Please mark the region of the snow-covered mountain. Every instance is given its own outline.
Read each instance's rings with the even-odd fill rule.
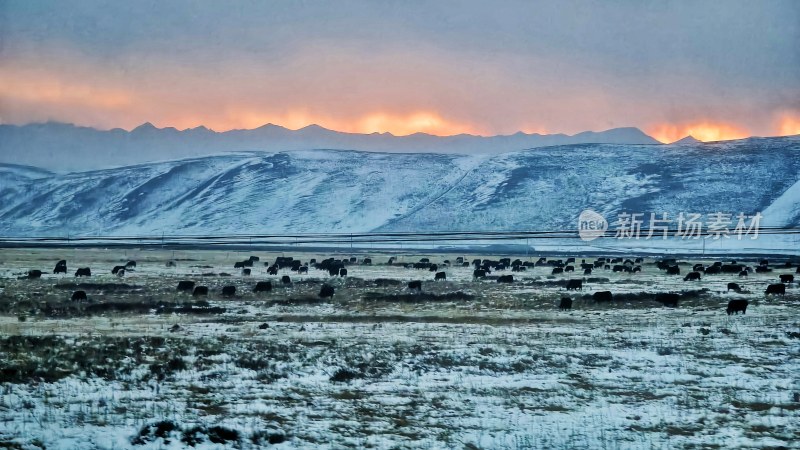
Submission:
[[[495,154],[537,147],[582,143],[660,144],[636,128],[620,128],[599,132],[585,132],[570,136],[559,134],[546,135],[518,133],[512,135],[484,137],[463,134],[443,137],[420,133],[407,136],[394,136],[388,133],[359,134],[337,132],[313,125],[295,131],[269,124],[252,130],[236,130],[218,133],[204,127],[182,130],[171,128],[159,129],[148,123],[129,132],[121,129],[104,131],[60,123],[45,123],[21,126],[0,125],[0,163],[25,164],[63,173],[71,171],[110,168],[155,161],[203,156],[233,151],[282,151],[324,149],[339,149],[399,153]]]
[[[402,154],[327,150],[280,152],[244,152],[86,172],[56,174],[28,167],[0,165],[0,235],[12,236],[211,234],[392,231],[517,230],[575,229],[579,212],[588,207],[610,217],[622,211],[648,213],[746,213],[765,212],[764,225],[800,225],[800,137],[778,138],[754,138],[710,144],[650,146],[642,145],[586,144],[549,147],[491,155]]]

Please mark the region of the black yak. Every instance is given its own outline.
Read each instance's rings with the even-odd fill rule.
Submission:
[[[222,287],[222,295],[225,296],[231,296],[235,295],[236,291],[236,286],[230,285]]]
[[[192,292],[192,296],[196,297],[199,296],[207,296],[208,294],[208,287],[206,286],[196,286]]]
[[[257,282],[254,288],[254,292],[268,292],[272,290],[272,283],[269,281],[261,281]]]
[[[582,290],[582,280],[577,279],[568,280],[566,287],[566,290]]]
[[[322,298],[326,298],[333,297],[334,293],[334,287],[326,284],[323,284],[319,293],[319,297]]]
[[[767,295],[773,294],[776,295],[785,295],[786,286],[785,285],[781,283],[782,284],[772,284],[768,285],[764,295]]]
[[[53,274],[63,273],[66,274],[67,272],[67,265],[66,260],[61,260],[59,261],[58,261],[54,269]]]
[[[689,273],[684,277],[684,281],[699,281],[701,280],[701,276],[700,272],[699,272],[694,271]]]
[[[177,290],[180,291],[191,291],[193,290],[195,286],[195,282],[193,281],[180,281],[177,286]]]
[[[613,295],[611,291],[598,291],[593,294],[593,299],[597,302],[603,302],[612,301],[613,299]]]
[[[727,315],[736,314],[742,311],[742,314],[746,314],[746,310],[749,303],[747,300],[740,299],[738,300],[733,300],[729,301],[726,311]]]
[[[674,293],[660,293],[655,295],[655,301],[659,302],[668,307],[678,307],[678,302],[680,298],[680,294]]]

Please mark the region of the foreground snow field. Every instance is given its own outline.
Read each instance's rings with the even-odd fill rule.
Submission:
[[[797,267],[784,268],[785,260],[770,262],[773,271],[740,278],[735,274],[706,275],[698,282],[684,282],[682,276],[669,276],[645,259],[641,273],[623,274],[601,269],[589,276],[572,274],[552,276],[550,266],[514,273],[514,284],[472,280],[472,268],[446,267],[447,281],[434,282],[432,272],[385,265],[390,255],[402,262],[497,256],[371,254],[373,265],[348,265],[348,277],[334,277],[312,268],[307,276],[286,270],[269,277],[263,264],[279,255],[262,252],[114,250],[0,250],[0,418],[0,448],[264,448],[683,448],[800,447],[800,340],[799,289],[790,282],[785,296],[764,296],[764,288]],[[179,280],[193,280],[211,289],[203,301],[174,291]],[[651,299],[658,292],[684,292],[678,308],[665,308]],[[232,265],[252,254],[261,257],[250,277],[242,276]],[[731,298],[750,301],[746,315],[725,315],[725,307]],[[137,268],[121,278],[110,275],[111,267],[136,259]],[[273,292],[255,295],[251,288],[260,280],[273,280]],[[592,292],[611,290],[618,300],[595,304]],[[336,287],[333,299],[320,300],[316,297],[323,282]],[[563,289],[567,278],[585,279],[582,293]],[[68,276],[50,274],[57,259],[68,259]],[[16,279],[31,268],[46,271],[41,280]],[[422,294],[412,294],[405,285],[408,280],[423,280]],[[218,294],[223,285],[236,285],[238,295],[228,299]],[[574,300],[572,311],[558,311],[558,301],[566,295]],[[87,291],[88,302],[68,301],[76,288]],[[92,267],[92,278],[74,279],[75,268]],[[680,265],[683,276],[695,262],[712,263],[688,258]],[[742,293],[726,292],[728,281],[741,284]],[[302,261],[332,255],[292,254]],[[291,275],[292,285],[281,286],[281,275]],[[172,312],[191,303],[190,313]],[[754,266],[758,260],[739,261]]]

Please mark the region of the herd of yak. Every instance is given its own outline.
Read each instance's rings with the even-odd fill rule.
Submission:
[[[544,266],[552,268],[551,275],[575,272],[577,266],[584,276],[592,274],[594,270],[633,273],[641,272],[643,259],[599,258],[590,263],[583,259],[577,265],[575,258],[555,259],[539,258],[536,262],[507,258],[497,260],[475,259],[470,263],[459,257],[453,261],[445,260],[440,264],[431,263],[430,258],[423,258],[415,263],[400,263],[392,256],[386,264],[434,272],[434,281],[447,280],[446,272],[441,269],[455,265],[463,267],[474,267],[473,280],[485,279],[494,271],[524,272],[530,268]],[[300,274],[308,273],[310,266],[331,276],[347,277],[347,266],[353,264],[372,265],[372,258],[363,258],[360,262],[357,258],[341,259],[330,258],[319,261],[312,258],[307,263],[292,257],[280,256],[272,264],[264,262],[268,275],[276,275],[284,268]],[[695,264],[690,272],[684,277],[684,281],[700,281],[703,275],[736,274],[740,277],[747,277],[751,272],[766,273],[773,271],[768,260],[761,260],[755,268],[732,261],[727,264],[719,261],[709,265]],[[795,282],[792,274],[779,274],[779,283],[768,284],[765,295],[785,294],[787,284]],[[198,296],[209,295],[208,287],[196,285],[195,281],[180,281],[176,290]],[[670,275],[681,276],[681,270],[676,259],[662,259],[655,263],[656,267]],[[677,307],[681,296],[677,293],[658,293],[654,299],[667,307]],[[251,255],[247,260],[236,262],[233,269],[241,269],[242,276],[249,276],[253,267],[261,258]],[[726,311],[728,315],[746,312],[748,301],[743,299],[730,300]],[[111,273],[121,277],[136,268],[136,261],[129,261],[124,265],[113,266]],[[611,302],[614,298],[612,291],[597,291],[591,296],[595,302]],[[566,280],[566,291],[583,290],[583,278]],[[255,293],[272,291],[272,281],[258,281],[253,289]],[[334,297],[334,286],[323,284],[319,293],[320,298]],[[53,274],[67,274],[67,260],[59,260],[53,270]],[[495,277],[497,283],[514,283],[514,277],[511,273]],[[221,295],[230,297],[236,295],[236,286],[230,285],[222,288]],[[563,297],[558,308],[569,311],[572,306],[572,298]],[[91,268],[83,267],[76,270],[75,277],[91,277]],[[422,280],[408,282],[408,289],[421,292]],[[42,270],[30,270],[25,278],[33,279],[42,277]],[[72,300],[86,300],[86,291],[74,291]],[[731,281],[727,286],[728,291],[742,292],[741,286]],[[291,284],[290,275],[282,275],[281,284]],[[790,262],[785,262],[781,267],[785,269],[796,267]],[[168,261],[166,267],[175,267],[174,261]],[[800,263],[794,272],[800,275]]]

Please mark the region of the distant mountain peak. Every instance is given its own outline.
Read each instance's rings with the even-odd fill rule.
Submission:
[[[295,131],[323,131],[328,132],[333,130],[328,129],[317,124],[310,124],[297,130]]]
[[[683,138],[672,143],[673,144],[683,145],[690,144],[698,144],[703,142],[695,138],[692,135],[688,135]]]
[[[159,129],[153,125],[153,124],[149,122],[146,122],[131,130],[132,134],[134,132],[143,132],[157,130]]]

